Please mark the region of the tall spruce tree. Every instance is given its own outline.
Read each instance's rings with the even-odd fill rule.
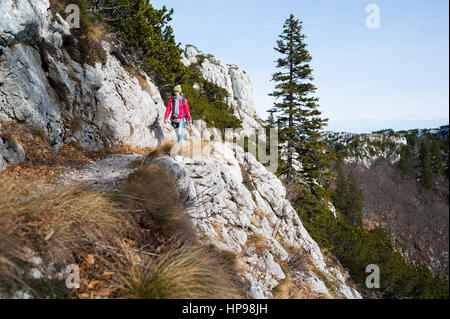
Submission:
[[[432,167],[431,153],[430,149],[430,145],[428,141],[424,140],[421,145],[420,152],[420,166],[419,177],[422,184],[426,189],[432,189],[434,186],[434,175]]]
[[[320,130],[327,124],[327,119],[321,118],[321,113],[318,108],[318,98],[309,95],[316,91],[316,87],[311,83],[313,79],[311,67],[309,63],[312,59],[306,47],[305,40],[306,36],[302,34],[302,23],[291,14],[285,23],[281,34],[274,49],[282,55],[276,62],[276,66],[279,71],[273,74],[272,79],[275,83],[275,91],[268,95],[275,97],[274,107],[269,112],[275,115],[279,130],[280,144],[285,145],[286,165],[283,166],[283,174],[289,182],[297,174],[293,167],[295,154],[299,154],[297,159],[302,163],[302,177],[312,184],[315,179],[319,181],[330,164],[330,155],[327,150],[325,142],[320,139]]]

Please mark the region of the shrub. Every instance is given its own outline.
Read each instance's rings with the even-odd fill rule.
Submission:
[[[49,3],[53,13],[57,13],[64,17],[66,16],[65,9],[67,5],[72,4],[77,5],[80,11],[80,28],[72,28],[70,36],[64,39],[64,47],[73,60],[81,64],[86,63],[94,66],[98,61],[102,64],[106,63],[107,56],[105,51],[101,45],[101,38],[103,34],[103,31],[98,32],[102,28],[97,27],[99,16],[93,13],[91,2],[86,0],[67,0],[59,1],[53,0]]]

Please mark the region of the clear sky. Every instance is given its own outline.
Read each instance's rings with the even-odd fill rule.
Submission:
[[[274,62],[280,55],[273,49],[285,21],[291,13],[303,22],[303,32],[307,37],[306,41],[312,58],[314,83],[318,88],[315,95],[320,98],[320,107],[323,115],[329,119],[329,125],[327,129],[358,132],[366,132],[386,128],[400,129],[434,127],[448,123],[449,115],[449,2],[445,0],[307,0],[229,0],[225,1],[207,0],[178,1],[172,0],[152,0],[153,5],[158,9],[163,5],[174,9],[172,24],[177,42],[194,45],[204,52],[212,54],[226,63],[238,65],[250,75],[254,86],[255,99],[260,116],[266,118],[266,110],[272,106],[273,99],[267,95],[273,90],[271,75],[276,71]],[[368,4],[375,4],[379,7],[380,27],[371,29],[366,26],[366,19],[370,14],[365,11]]]

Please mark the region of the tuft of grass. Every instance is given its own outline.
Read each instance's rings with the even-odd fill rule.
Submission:
[[[83,125],[83,124],[82,120],[78,118],[73,118],[69,123],[70,128],[73,134],[74,134],[79,131],[80,131]]]
[[[123,65],[124,68],[128,73],[131,77],[135,77],[138,81],[142,90],[145,91],[149,90],[149,86],[147,81],[145,77],[134,67],[130,65]]]
[[[156,225],[161,231],[165,235],[169,237],[181,234],[188,237],[193,236],[192,224],[180,200],[178,191],[174,182],[166,168],[153,162],[136,170],[128,176],[127,182],[124,188],[125,197],[124,202],[128,208],[135,211],[139,211],[139,217],[141,224],[148,225]]]
[[[256,216],[260,215],[259,216],[267,217],[268,215],[268,213],[264,211],[261,207],[257,206],[254,210],[255,211],[253,211]]]
[[[266,239],[266,237],[261,234],[257,233],[256,233],[249,236],[246,244],[251,247],[255,247],[258,254],[258,255],[262,255],[263,250],[267,248]]]
[[[179,241],[171,241],[165,245],[160,256],[139,262],[131,256],[128,261],[128,268],[122,279],[122,296],[136,298],[190,299],[199,298],[243,298],[243,292],[236,286],[231,274],[224,265],[217,261],[213,254],[204,247],[193,243],[183,243]]]
[[[129,229],[130,222],[126,215],[108,199],[99,192],[80,185],[62,186],[42,184],[38,186],[32,182],[23,181],[16,178],[4,176],[0,185],[0,287],[10,292],[15,289],[29,287],[22,275],[22,269],[26,268],[27,261],[23,259],[23,248],[28,247],[40,255],[47,262],[59,266],[75,263],[75,256],[87,251],[93,247],[96,242],[109,243],[113,244],[117,237]]]
[[[31,129],[31,133],[36,139],[36,137],[41,139],[43,142],[48,141],[48,136],[46,132],[42,129],[33,129],[32,131]]]
[[[7,138],[7,142],[13,149],[17,150],[19,146],[19,141],[17,137],[18,136],[16,136],[12,134],[10,134]]]
[[[170,154],[171,150],[175,143],[174,141],[167,141],[160,145],[155,149],[148,153],[148,161],[152,161],[154,159],[160,158]]]
[[[152,150],[148,150],[148,155],[143,161],[142,159],[134,161],[129,164],[130,168],[139,168],[152,163],[154,159],[157,159],[165,156],[174,154],[192,158],[202,156],[207,156],[211,155],[212,151],[212,147],[209,141],[203,140],[199,141],[190,141],[184,142],[181,147],[173,141],[167,141]]]
[[[298,289],[295,284],[290,274],[286,273],[286,278],[280,281],[278,286],[274,287],[272,290],[273,295],[275,299],[294,299],[298,298]]]
[[[216,222],[212,222],[210,223],[212,227],[213,227],[215,231],[218,235],[220,239],[223,239],[222,226],[222,225]]]
[[[241,164],[239,164],[241,171],[243,179],[243,183],[246,187],[252,194],[252,197],[255,202],[256,202],[256,198],[253,194],[254,189],[255,191],[255,186],[254,186],[250,176],[245,166]]]
[[[258,219],[257,220],[256,216],[250,216],[249,219],[250,223],[257,228],[261,227],[260,226],[260,223]]]

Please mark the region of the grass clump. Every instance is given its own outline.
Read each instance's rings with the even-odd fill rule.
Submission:
[[[176,186],[168,171],[163,166],[153,163],[137,169],[129,175],[124,191],[125,197],[125,202],[128,208],[139,212],[138,218],[141,225],[156,226],[165,236],[169,237],[182,234],[186,236],[192,235],[192,230],[191,223],[183,205],[180,200]]]
[[[131,77],[135,77],[138,81],[140,86],[143,91],[147,91],[149,90],[149,86],[147,81],[145,77],[134,67],[130,65],[123,65],[124,68],[128,73]]]
[[[37,186],[31,182],[21,181],[14,178],[5,176],[0,185],[0,285],[6,294],[15,290],[30,287],[23,270],[29,268],[23,252],[24,247],[28,247],[37,253],[43,260],[56,266],[62,266],[76,262],[76,256],[91,250],[95,242],[109,243],[112,245],[116,238],[128,228],[129,222],[121,210],[99,192],[78,185],[65,187],[50,185],[41,185]]]
[[[123,277],[123,295],[128,297],[137,298],[168,298],[173,299],[184,298],[238,298],[243,296],[242,292],[234,285],[231,274],[205,247],[190,243],[183,243],[179,241],[172,241],[167,243],[159,257],[153,258],[139,263],[131,258],[129,261],[129,269]]]
[[[255,234],[250,235],[247,240],[247,246],[255,248],[258,255],[262,255],[263,252],[266,248],[267,250],[266,238],[264,235],[257,233],[253,233]]]

